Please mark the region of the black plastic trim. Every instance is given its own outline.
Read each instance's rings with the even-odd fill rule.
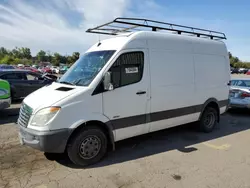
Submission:
[[[218,104],[219,108],[221,108],[228,105],[228,99],[219,101],[213,98],[212,98],[208,100],[203,104],[186,107],[175,109],[168,110],[164,111],[154,112],[149,114],[145,114],[128,117],[117,119],[112,120],[107,123],[112,123],[114,130],[128,127],[146,123],[151,122],[159,121],[161,120],[173,118],[200,112],[202,115],[202,113],[207,105],[211,102],[215,102]]]

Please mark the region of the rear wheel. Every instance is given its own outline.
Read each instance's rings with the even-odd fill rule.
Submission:
[[[107,137],[102,130],[101,130],[97,127],[88,127],[84,129],[80,132],[81,133],[76,134],[70,141],[67,147],[67,152],[69,157],[72,162],[78,165],[85,166],[93,164],[99,161],[103,158],[107,151]]]
[[[200,130],[207,133],[213,131],[213,130],[216,125],[218,121],[218,114],[216,109],[212,107],[206,107],[206,108],[203,113],[199,123]]]

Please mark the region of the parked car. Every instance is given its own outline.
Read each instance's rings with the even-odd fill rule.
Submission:
[[[37,73],[41,73],[38,69],[31,67],[26,67],[25,70],[30,70],[32,72]]]
[[[52,73],[57,74],[59,74],[59,67],[55,66],[53,66],[51,67]]]
[[[32,65],[32,68],[34,68],[38,69],[40,67],[37,65]]]
[[[11,105],[10,89],[10,83],[9,85],[8,81],[0,79],[0,110],[7,108]]]
[[[246,75],[250,75],[250,71],[249,69],[246,73]]]
[[[47,77],[42,77],[42,75],[40,74],[35,73],[28,70],[24,70],[16,69],[14,70],[5,70],[0,72],[0,79],[6,80],[10,83],[11,87],[11,98],[14,99],[24,98],[25,97],[36,90],[46,85],[51,84],[54,80],[51,79]]]
[[[230,93],[230,103],[229,107],[232,108],[246,108],[250,109],[250,80],[249,78],[245,79],[241,78],[239,79],[235,79],[231,80]]]
[[[62,66],[59,71],[60,74],[65,74],[65,71],[66,73],[69,68],[68,66],[67,66]]]
[[[245,73],[249,70],[246,68],[241,68],[238,70],[240,74],[247,74]]]
[[[15,69],[15,67],[10,65],[0,65],[0,72],[2,70],[11,69]]]
[[[51,69],[49,67],[45,67],[42,69],[41,70],[42,73],[47,73],[52,74],[53,73]]]
[[[198,128],[207,133],[212,131],[220,119],[220,115],[227,111],[229,88],[226,82],[230,82],[228,52],[225,44],[221,41],[192,36],[179,35],[149,31],[140,31],[100,41],[94,45],[78,59],[60,80],[46,87],[41,88],[24,99],[20,112],[18,122],[20,130],[19,134],[21,143],[48,153],[67,153],[71,161],[79,165],[86,166],[97,162],[105,156],[109,146],[114,149],[115,142],[132,137],[192,122],[198,122]],[[151,29],[156,30],[155,26]]]
[[[56,75],[47,73],[45,73],[42,75],[42,79],[44,77],[50,79],[54,81],[57,81],[58,77]]]
[[[231,70],[231,74],[239,74],[239,69],[237,68],[232,68]]]
[[[249,70],[250,69],[245,69],[243,72],[243,74],[246,74]]]
[[[20,68],[24,68],[25,67],[24,64],[18,64],[17,67]]]
[[[245,71],[248,69],[244,68],[239,68],[238,71],[240,74],[245,74]]]

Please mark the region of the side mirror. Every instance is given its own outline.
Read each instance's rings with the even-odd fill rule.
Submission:
[[[113,90],[114,88],[112,83],[111,82],[111,72],[106,72],[104,76],[103,84],[104,86],[104,90],[109,91]]]

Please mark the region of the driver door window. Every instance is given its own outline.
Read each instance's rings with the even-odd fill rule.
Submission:
[[[132,84],[139,82],[142,78],[143,74],[144,60],[144,56],[143,52],[128,52],[130,53],[125,53],[120,56],[115,62],[110,69],[112,82],[114,88],[117,88]]]

